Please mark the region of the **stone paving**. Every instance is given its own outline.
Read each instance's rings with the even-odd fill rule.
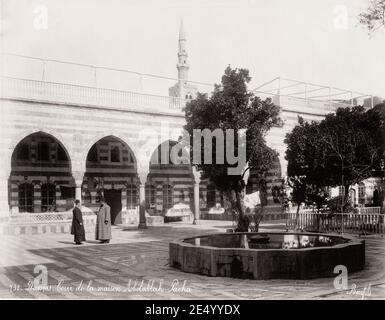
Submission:
[[[87,233],[87,242],[81,246],[75,246],[72,241],[72,235],[66,234],[0,236],[0,298],[15,299],[23,298],[34,299],[174,299],[362,299],[362,292],[367,287],[365,299],[385,299],[385,239],[378,236],[366,236],[366,266],[364,271],[349,275],[349,290],[343,291],[334,289],[333,278],[326,278],[310,280],[249,280],[204,276],[182,272],[169,266],[168,257],[168,241],[203,234],[225,231],[232,224],[224,221],[203,221],[198,226],[185,223],[176,223],[140,230],[132,226],[113,226],[113,238],[110,244],[99,244],[94,238],[92,233]],[[48,285],[38,290],[32,289],[30,284],[39,273],[34,273],[35,266],[44,265],[48,273]],[[264,223],[260,231],[283,229],[284,225],[279,223],[269,224]]]

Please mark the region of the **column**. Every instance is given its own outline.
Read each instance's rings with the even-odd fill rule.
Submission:
[[[199,194],[200,194],[199,189],[201,173],[198,171],[197,171],[195,167],[192,168],[194,180],[194,219],[193,224],[195,225],[199,224],[200,217],[200,213]]]
[[[81,190],[82,180],[75,180],[75,200],[80,200],[81,204],[82,202],[82,194]]]
[[[145,184],[147,179],[148,171],[143,169],[138,172],[139,182],[139,224],[138,228],[141,229],[145,229],[147,228],[146,219],[146,209],[145,188]]]
[[[73,172],[73,176],[75,181],[75,200],[80,200],[81,205],[82,203],[82,191],[81,189],[83,181],[84,176],[84,172]]]

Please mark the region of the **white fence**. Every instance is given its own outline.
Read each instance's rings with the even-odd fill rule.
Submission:
[[[340,232],[366,234],[385,234],[384,215],[380,213],[380,207],[373,207],[371,208],[362,208],[356,213],[336,213],[322,212],[318,213],[311,209],[301,209],[297,217],[296,211],[292,210],[287,213],[286,229],[292,229],[322,232]]]

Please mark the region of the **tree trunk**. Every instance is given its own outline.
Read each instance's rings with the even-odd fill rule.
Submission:
[[[233,212],[237,213],[236,214],[237,226],[235,231],[238,232],[248,232],[249,230],[249,226],[250,222],[247,216],[245,215],[242,196],[240,191],[230,190],[226,192],[230,201],[232,208]]]
[[[344,197],[343,200],[343,204],[341,212],[343,213],[344,212],[349,200],[349,194],[350,184],[344,186],[345,190],[343,197]]]
[[[238,225],[236,231],[239,232],[248,232],[249,230],[249,226],[250,222],[247,216],[245,215],[244,208],[242,201],[243,201],[241,194],[241,192],[237,191],[235,192],[236,198],[236,204],[237,210],[239,214]]]
[[[253,231],[255,232],[259,232],[259,225],[263,218],[264,212],[264,206],[261,205],[258,211],[258,207],[254,209],[254,222],[255,226]],[[259,211],[260,209],[260,213]]]

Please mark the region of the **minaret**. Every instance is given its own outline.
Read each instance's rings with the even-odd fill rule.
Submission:
[[[183,20],[181,20],[179,32],[178,47],[178,62],[177,66],[178,74],[178,82],[174,86],[169,88],[169,95],[173,97],[177,97],[189,100],[193,99],[196,95],[197,89],[194,85],[188,82],[188,76],[189,66],[187,62],[187,58],[188,56],[186,48],[186,38],[183,24]]]
[[[178,73],[178,77],[179,81],[183,81],[184,82],[188,80],[188,74],[189,66],[187,63],[187,59],[188,55],[186,49],[186,38],[184,30],[183,21],[184,20],[181,20],[179,34],[179,41],[178,62],[177,67]]]

